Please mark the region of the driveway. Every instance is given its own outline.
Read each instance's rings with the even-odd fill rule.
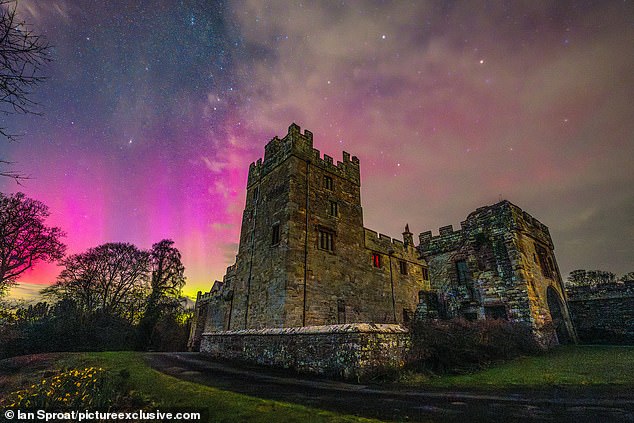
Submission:
[[[144,358],[155,369],[180,379],[257,397],[296,403],[321,409],[390,421],[459,422],[538,422],[634,422],[634,393],[613,390],[589,389],[570,391],[558,389],[534,391],[508,392],[417,390],[393,389],[378,385],[361,385],[295,375],[280,371],[235,365],[212,361],[198,353],[147,353]]]

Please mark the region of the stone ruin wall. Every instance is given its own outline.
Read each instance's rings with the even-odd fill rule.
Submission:
[[[617,344],[634,345],[634,280],[623,283],[614,283],[596,286],[567,287],[569,306],[571,314],[580,342],[602,344]]]
[[[574,331],[565,304],[565,295],[554,255],[554,247],[547,227],[506,200],[495,205],[481,208],[470,214],[461,225],[461,229],[454,231],[451,225],[441,228],[438,236],[432,236],[431,232],[421,233],[419,249],[429,264],[431,282],[446,302],[448,317],[463,315],[480,318],[487,317],[503,311],[510,320],[528,323],[534,328],[544,344],[557,343],[550,325],[551,319],[546,292],[549,286],[561,296],[566,329],[574,339]],[[542,246],[547,252],[552,261],[552,277],[544,276],[536,255],[536,245]],[[457,283],[458,279],[456,262],[462,260],[467,263],[472,288]]]

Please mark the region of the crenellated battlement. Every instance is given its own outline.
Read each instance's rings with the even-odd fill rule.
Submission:
[[[388,255],[393,255],[400,258],[411,258],[413,257],[418,258],[416,250],[413,246],[406,246],[402,240],[388,236],[367,228],[364,228],[364,234],[365,248]]]
[[[419,234],[419,248],[423,251],[438,251],[455,249],[464,241],[467,233],[474,232],[473,228],[497,228],[508,232],[515,231],[522,232],[552,248],[553,244],[548,228],[529,214],[507,200],[492,205],[481,207],[469,214],[466,220],[460,223],[461,228],[456,230],[450,225],[439,228],[438,235],[433,235],[431,230]]]
[[[208,303],[210,301],[214,298],[220,295],[225,282],[218,281],[214,281],[214,282],[209,292],[202,293],[204,292],[198,290],[197,296],[196,305]]]
[[[429,248],[438,249],[454,249],[462,242],[464,233],[463,230],[466,222],[461,222],[461,229],[457,230],[453,230],[453,225],[449,225],[439,228],[438,235],[433,235],[431,230],[419,234],[419,245],[421,249],[431,249]]]
[[[350,157],[349,153],[343,152],[342,160],[335,163],[332,157],[325,154],[321,157],[321,152],[313,147],[313,133],[307,129],[302,133],[299,126],[294,123],[289,126],[287,135],[281,139],[276,136],[265,146],[264,158],[250,164],[247,186],[250,186],[290,156],[295,156],[311,164],[359,185],[360,181],[360,172],[359,159],[355,156]]]

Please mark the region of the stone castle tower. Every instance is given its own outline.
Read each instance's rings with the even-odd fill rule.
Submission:
[[[334,162],[332,158],[314,149],[312,133],[292,123],[285,138],[274,137],[265,147],[264,158],[252,163],[249,170],[239,246],[235,264],[229,267],[223,282],[207,300],[213,303],[195,320],[206,322],[204,331],[294,327],[359,322],[390,323],[407,323],[414,315],[421,290],[429,289],[427,267],[414,246],[412,234],[406,228],[403,241],[394,239],[363,227],[363,216],[360,197],[360,173],[359,160],[344,151],[342,161]]]

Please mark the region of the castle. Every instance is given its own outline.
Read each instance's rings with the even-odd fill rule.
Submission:
[[[547,227],[508,201],[481,208],[470,214],[455,232],[451,226],[443,227],[435,237],[430,231],[419,234],[417,247],[407,224],[401,241],[364,227],[360,195],[360,161],[344,151],[342,161],[337,161],[313,148],[313,134],[292,123],[284,138],[274,137],[265,147],[264,159],[250,165],[236,262],[228,268],[222,282],[216,281],[209,293],[198,293],[189,344],[191,349],[198,350],[204,334],[254,333],[258,330],[331,326],[362,323],[407,325],[412,319],[463,317],[469,319],[501,318],[528,323],[545,345],[575,340],[562,281],[554,255],[554,247]]]

